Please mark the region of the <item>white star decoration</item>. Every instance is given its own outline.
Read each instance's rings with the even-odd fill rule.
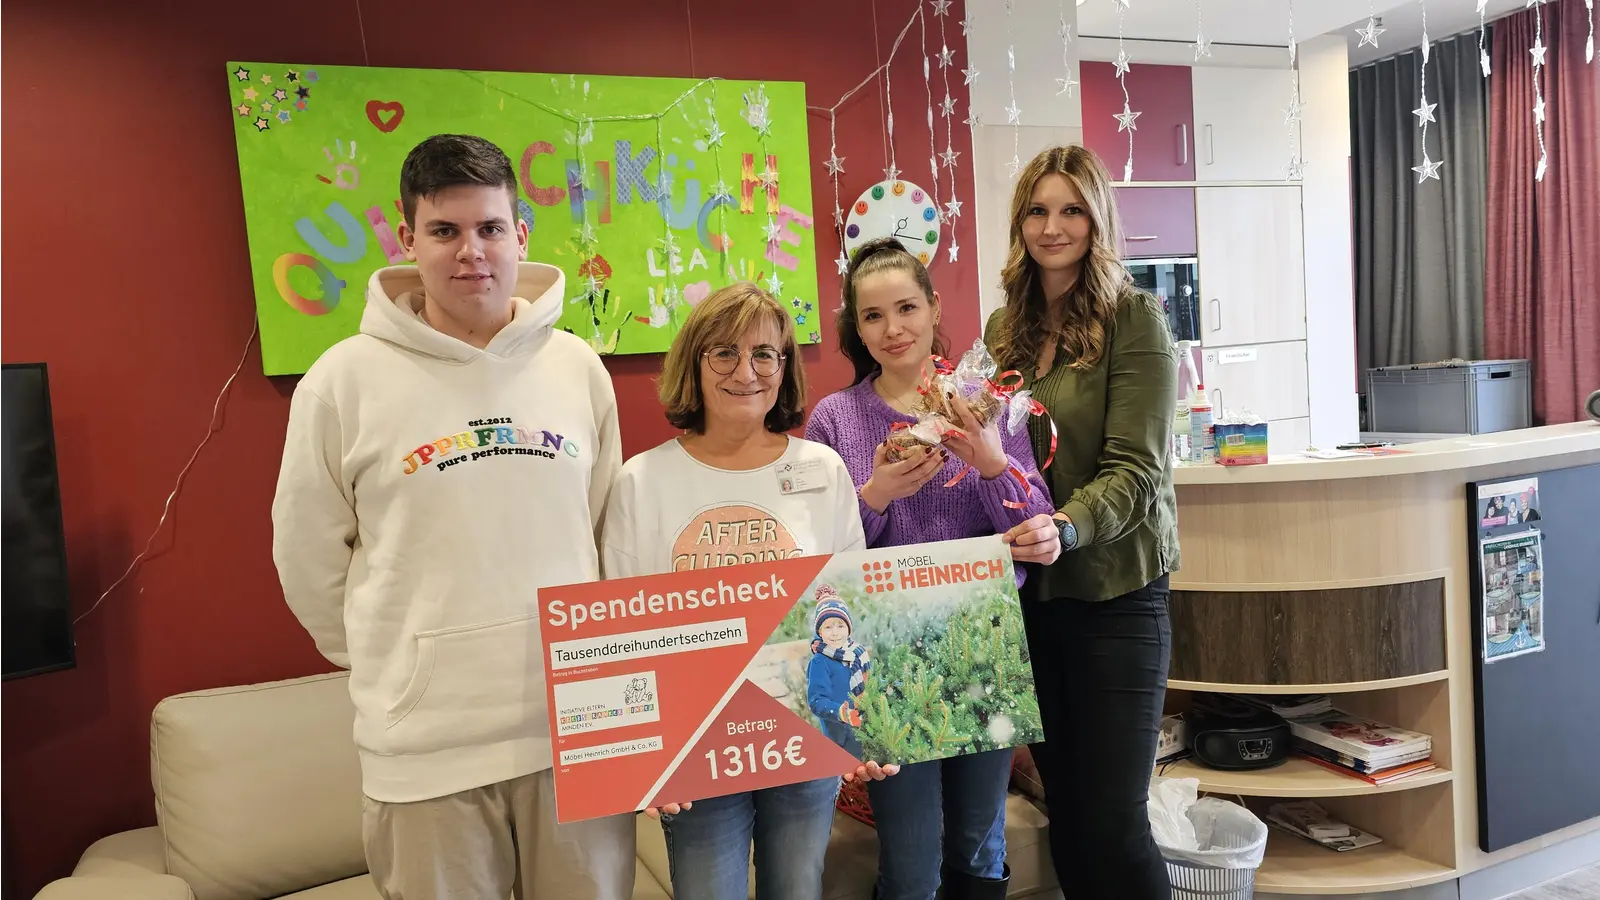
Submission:
[[[779,181],[779,173],[768,166],[757,176],[763,188],[770,188],[777,185]]]
[[[783,227],[774,221],[770,221],[764,228],[767,243],[772,244],[778,242],[780,233]]]
[[[1428,103],[1424,97],[1420,106],[1411,112],[1418,117],[1419,125],[1425,122],[1436,122],[1433,111],[1437,107],[1437,103]]]
[[[586,222],[578,229],[578,241],[584,245],[591,245],[596,243],[596,235],[593,227],[590,223]]]
[[[953,238],[948,248],[948,260],[951,264],[957,262],[959,249],[958,245]]]
[[[886,180],[896,180],[899,178],[901,171],[891,163],[890,166],[882,170]]]
[[[1123,112],[1114,114],[1118,122],[1118,132],[1136,130],[1135,120],[1143,113],[1136,111],[1131,111],[1125,101]]]
[[[1059,86],[1057,93],[1057,97],[1063,94],[1069,94],[1073,87],[1078,86],[1079,82],[1071,77],[1069,72],[1068,77],[1054,79]]]
[[[1206,39],[1202,31],[1197,31],[1196,38],[1194,45],[1194,57],[1197,61],[1202,56],[1211,57],[1210,43]]]
[[[732,202],[732,196],[731,191],[724,181],[719,180],[712,188],[712,195],[714,200],[720,200],[726,202]]]
[[[708,131],[706,139],[708,147],[716,147],[720,145],[721,141],[725,134],[717,121],[713,120],[709,131]]]
[[[963,37],[969,37],[971,24],[970,13],[959,22],[962,28]]]
[[[946,168],[953,169],[957,164],[957,159],[961,153],[953,150],[953,147],[947,145],[947,149],[938,155]]]
[[[955,199],[951,199],[945,203],[946,210],[945,213],[947,219],[953,219],[959,217],[961,213],[962,202]]]
[[[1066,42],[1072,42],[1072,25],[1068,23],[1062,22],[1058,30],[1059,36]]]
[[[1119,49],[1118,57],[1115,61],[1115,69],[1117,75],[1125,75],[1129,70],[1129,65],[1130,61],[1124,50]]]
[[[1376,19],[1369,17],[1364,28],[1357,29],[1355,33],[1360,37],[1358,47],[1365,46],[1378,47],[1377,37],[1387,30],[1377,26]]]
[[[976,67],[970,67],[962,70],[964,77],[964,85],[972,85],[980,73]]]
[[[946,16],[953,0],[932,0],[933,13],[937,16]]]
[[[775,270],[766,281],[769,292],[774,295],[781,293],[782,287],[782,283],[776,271]]]
[[[1302,99],[1296,94],[1291,100],[1289,106],[1284,109],[1285,117],[1285,124],[1293,124],[1301,120],[1306,105]]]
[[[941,68],[948,68],[953,62],[953,58],[954,52],[947,45],[942,47],[940,53],[938,54]]]
[[[824,164],[830,175],[835,176],[845,171],[844,164],[845,158],[839,157],[831,153],[829,158]]]
[[[1018,157],[1015,153],[1012,158],[1007,162],[1006,166],[1008,171],[1009,177],[1015,178],[1023,165]]]
[[[971,128],[975,128],[981,124],[981,115],[975,110],[969,107],[969,112],[963,122]]]
[[[1443,161],[1432,161],[1424,148],[1422,163],[1411,168],[1414,172],[1418,173],[1418,185],[1430,178],[1439,181],[1438,170],[1442,165]]]
[[[839,256],[835,260],[838,275],[842,276],[847,273],[850,263],[849,259],[841,248]]]
[[[602,285],[598,278],[591,272],[583,281],[585,291],[583,296],[594,297],[599,297],[602,293]]]
[[[1287,180],[1298,180],[1303,178],[1305,164],[1297,153],[1291,157],[1286,176]]]
[[[1532,65],[1536,69],[1545,65],[1547,49],[1542,43],[1542,39],[1536,38],[1535,45],[1529,51],[1532,56]]]
[[[679,248],[674,237],[669,230],[663,238],[656,241],[662,248],[665,253],[669,255],[677,252]]]
[[[1016,124],[1020,122],[1020,109],[1013,103],[1006,108],[1007,120],[1007,124]]]
[[[951,96],[948,93],[940,105],[942,115],[947,118],[953,115],[954,110],[956,103],[955,99]]]

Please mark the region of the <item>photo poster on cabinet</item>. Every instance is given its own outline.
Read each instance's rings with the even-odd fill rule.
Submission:
[[[1535,529],[1517,533],[1483,538],[1481,544],[1483,623],[1481,653],[1486,664],[1545,650],[1543,580],[1541,534]]]
[[[1478,487],[1477,505],[1478,511],[1477,520],[1480,529],[1499,529],[1540,520],[1538,489],[1538,477],[1531,477],[1509,481],[1484,484]]]

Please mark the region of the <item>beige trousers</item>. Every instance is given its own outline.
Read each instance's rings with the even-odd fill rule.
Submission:
[[[435,799],[409,803],[387,803],[364,798],[363,835],[369,869],[380,893],[387,900],[576,900],[631,900],[636,868],[634,815],[622,815],[562,825],[556,824],[553,774],[545,771]]]

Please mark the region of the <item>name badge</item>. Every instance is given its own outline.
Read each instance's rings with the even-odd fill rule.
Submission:
[[[808,460],[799,462],[782,462],[775,467],[780,491],[784,495],[821,489],[826,486],[825,474],[821,460]]]

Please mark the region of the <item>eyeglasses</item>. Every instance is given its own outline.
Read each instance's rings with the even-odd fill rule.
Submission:
[[[749,355],[753,372],[759,377],[771,377],[779,371],[786,356],[773,348],[764,346],[748,351],[732,346],[717,346],[704,352],[712,370],[719,375],[730,375],[737,369],[743,356]]]

